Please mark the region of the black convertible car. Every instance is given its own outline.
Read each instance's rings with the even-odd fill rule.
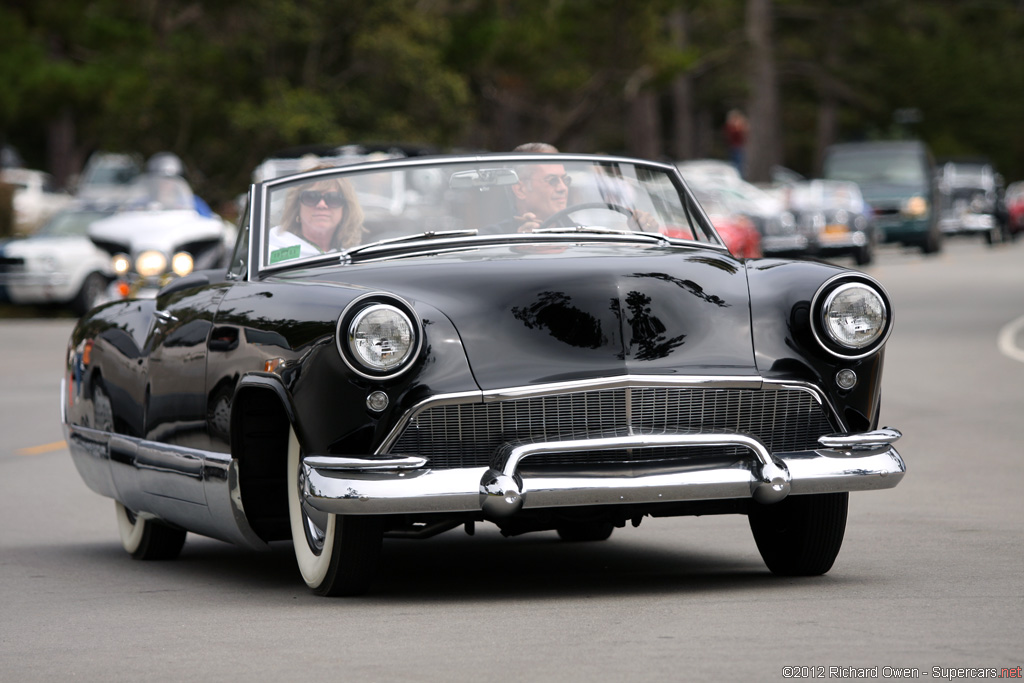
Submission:
[[[101,306],[80,320],[69,342],[62,393],[62,419],[73,460],[89,488],[114,499],[121,541],[135,559],[173,559],[190,531],[255,549],[291,539],[303,579],[317,594],[354,594],[368,588],[384,537],[422,537],[490,521],[506,535],[553,530],[565,541],[599,541],[645,517],[745,513],[766,566],[777,575],[814,575],[829,571],[843,543],[849,491],[894,487],[906,470],[893,445],[900,432],[878,427],[884,344],[894,323],[890,301],[880,284],[861,273],[815,262],[732,258],[673,166],[619,157],[509,154],[407,158],[320,169],[254,184],[229,268],[195,272],[165,285],[155,299],[130,299]]]

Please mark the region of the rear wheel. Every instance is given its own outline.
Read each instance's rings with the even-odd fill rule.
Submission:
[[[332,515],[318,511],[306,504],[302,496],[301,449],[295,432],[292,428],[289,433],[288,454],[288,493],[289,515],[294,549],[299,570],[306,584],[318,595],[341,596],[357,595],[366,592],[378,565],[383,535],[381,519],[371,516]]]
[[[790,576],[808,576],[824,574],[832,567],[841,547],[845,531],[848,507],[848,492],[839,493],[790,496],[777,503],[767,504],[752,503],[749,513],[749,523],[760,554],[770,571],[775,574]]]
[[[115,501],[118,526],[121,541],[124,548],[136,560],[168,560],[176,558],[180,554],[186,539],[186,531],[165,525],[157,520],[142,519],[119,502]]]

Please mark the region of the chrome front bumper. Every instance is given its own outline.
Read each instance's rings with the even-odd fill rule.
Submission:
[[[524,509],[572,506],[747,498],[770,504],[791,495],[894,488],[906,472],[904,462],[892,445],[902,434],[889,428],[860,434],[823,436],[817,450],[771,454],[757,438],[740,434],[656,433],[540,443],[508,444],[497,452],[491,467],[436,470],[427,468],[425,459],[415,456],[390,455],[359,457],[306,456],[303,460],[303,495],[311,507],[333,514],[390,514],[462,512],[482,511],[490,518],[505,517]],[[681,467],[678,471],[632,476],[522,476],[519,465],[530,456],[543,453],[680,446],[743,446],[751,452],[751,457],[720,468]]]

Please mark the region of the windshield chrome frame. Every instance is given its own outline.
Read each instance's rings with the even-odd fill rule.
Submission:
[[[728,253],[728,249],[702,207],[693,194],[675,165],[654,161],[613,155],[496,153],[471,155],[439,155],[359,162],[342,166],[302,172],[255,183],[250,187],[249,260],[244,280],[257,281],[277,272],[327,264],[342,264],[351,261],[345,250],[281,264],[263,264],[262,249],[264,237],[262,227],[263,217],[270,214],[269,202],[273,191],[281,185],[289,185],[301,181],[312,181],[320,177],[374,171],[404,170],[442,165],[501,163],[552,163],[556,158],[558,162],[592,164],[617,163],[663,171],[695,211],[694,219],[713,242],[661,236],[666,244],[692,248],[703,248]],[[570,240],[574,242],[636,242],[635,237],[568,232],[549,235],[492,235],[459,237],[422,242],[422,251],[427,253],[445,250],[466,248],[470,243],[478,245],[483,242],[510,241],[517,243],[528,241],[549,242]]]

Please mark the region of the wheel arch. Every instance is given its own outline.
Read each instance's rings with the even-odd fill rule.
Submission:
[[[276,377],[263,375],[245,376],[238,383],[232,401],[230,420],[232,456],[238,463],[239,487],[243,510],[251,528],[264,542],[291,539],[287,494],[287,445],[289,429],[295,422],[294,410],[287,391]]]

